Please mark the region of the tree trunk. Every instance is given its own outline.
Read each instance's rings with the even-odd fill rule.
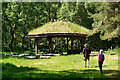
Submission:
[[[48,11],[49,17],[49,21],[51,21],[50,12],[50,7],[51,3],[49,1],[49,7]]]
[[[14,29],[13,30],[11,24],[10,27],[11,28],[10,31],[12,39],[11,40],[9,44],[10,50],[11,51],[13,51],[13,45],[12,47],[15,37],[14,39],[14,34],[16,27],[15,23],[14,25]]]
[[[35,48],[35,43],[33,44],[31,44],[31,40],[32,41],[30,38],[30,48],[33,49],[32,45],[34,45]]]
[[[25,40],[23,39],[25,39],[25,35],[24,34],[22,41],[22,50],[26,49],[25,48],[24,45],[25,44]]]

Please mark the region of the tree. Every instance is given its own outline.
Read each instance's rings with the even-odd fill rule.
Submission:
[[[93,29],[93,30],[92,34],[99,33],[100,33],[100,38],[103,40],[107,40],[105,39],[111,40],[112,38],[116,38],[117,36],[117,39],[120,35],[120,9],[119,11],[120,7],[120,2],[116,2],[112,3],[96,3],[95,6],[97,6],[96,9],[96,13],[91,16],[94,18]]]
[[[3,21],[2,28],[2,34],[5,34],[2,36],[2,40],[3,50],[11,50],[9,51],[21,50],[30,49],[34,47],[34,40],[31,40],[27,38],[27,35],[29,31],[42,25],[50,21],[54,21],[55,18],[56,20],[56,13],[58,9],[57,10],[59,4],[57,3],[46,3],[48,2],[43,3],[39,2],[41,3],[34,3],[30,2],[32,3],[26,2],[27,3],[17,2],[14,2],[10,3],[3,3],[2,8],[3,15],[2,16],[2,23]]]
[[[62,3],[62,5],[58,13],[58,18],[61,20],[70,21],[77,24],[81,25],[87,28],[91,28],[92,22],[91,18],[90,20],[88,13],[87,15],[87,10],[85,8],[85,3],[81,2],[73,2],[75,3],[69,2],[64,2],[66,3]]]

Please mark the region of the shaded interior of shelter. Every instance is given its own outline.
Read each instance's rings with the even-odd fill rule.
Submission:
[[[67,46],[66,45],[67,54],[76,54],[77,52],[77,54],[81,52],[84,44],[85,42],[85,38],[87,35],[83,33],[45,33],[43,34],[32,34],[28,35],[28,38],[34,38],[35,40],[35,50],[36,54],[38,54],[38,50],[39,50],[38,44],[40,39],[45,38],[49,41],[49,51],[47,52],[48,51],[44,51],[44,53],[58,53],[62,54],[62,50],[60,50],[56,52],[53,48],[53,40],[52,39],[57,37],[58,38],[66,38]],[[77,38],[80,42],[82,46],[80,46],[81,48],[81,50],[75,50],[73,49],[74,43],[75,38],[76,40]],[[71,42],[71,45],[67,44],[70,42]]]
[[[67,54],[74,54],[73,45],[74,47],[74,41],[75,39],[79,39],[79,42],[80,40],[82,46],[79,47],[83,47],[83,46],[85,43],[85,39],[90,30],[84,27],[70,22],[61,21],[57,21],[55,22],[50,22],[43,25],[44,26],[39,27],[36,29],[30,31],[27,36],[29,38],[34,38],[35,40],[35,53],[38,54],[38,44],[40,39],[45,38],[49,41],[49,51],[47,52],[51,53],[55,52],[53,50],[53,43],[52,39],[55,38],[67,38],[66,40],[67,44],[66,49],[67,47]],[[70,45],[68,44],[70,41],[71,43]],[[68,49],[69,45],[70,47],[72,48]],[[62,51],[61,49],[60,51]]]

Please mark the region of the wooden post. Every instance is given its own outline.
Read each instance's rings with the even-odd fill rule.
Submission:
[[[67,36],[67,38],[67,54],[69,54],[69,49],[68,48],[69,44],[68,44],[71,39],[71,37],[69,40]]]
[[[71,54],[73,54],[73,40],[74,40],[72,36],[71,38]]]
[[[81,49],[85,48],[84,47],[85,41],[85,37],[82,37],[81,40],[82,44]]]
[[[68,36],[67,38],[67,55],[68,53]]]
[[[82,37],[82,44],[85,44],[85,37]]]
[[[81,38],[77,37],[79,40],[81,44],[81,48],[80,52],[82,52],[83,47],[82,40]]]
[[[35,53],[38,54],[38,43],[40,39],[36,38],[35,39],[35,44],[36,42],[35,47]]]
[[[49,42],[49,52],[52,52],[52,37],[48,37],[50,38],[47,38]]]

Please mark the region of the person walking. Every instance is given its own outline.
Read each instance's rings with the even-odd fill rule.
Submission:
[[[100,53],[98,55],[98,62],[101,74],[102,74],[102,65],[105,59],[105,57],[103,53],[103,51],[104,50],[100,49]]]
[[[88,55],[92,52],[91,51],[88,47],[87,44],[85,44],[83,50],[84,57],[85,65],[86,68],[86,63],[87,61],[87,66],[89,69],[89,59],[90,55]]]

